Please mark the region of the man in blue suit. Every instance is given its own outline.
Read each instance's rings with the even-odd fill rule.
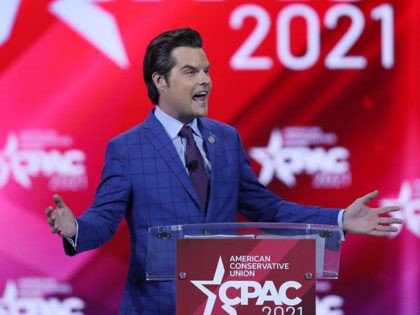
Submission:
[[[175,281],[146,282],[145,276],[148,228],[152,226],[203,223],[234,222],[238,211],[248,220],[266,222],[292,222],[339,225],[347,232],[380,236],[386,236],[398,229],[390,224],[400,224],[400,220],[380,215],[399,209],[395,207],[369,208],[365,204],[377,196],[376,191],[358,199],[345,210],[333,209],[299,205],[285,201],[268,191],[257,179],[250,166],[237,131],[231,126],[205,118],[208,111],[208,100],[212,86],[209,74],[210,64],[203,49],[201,36],[193,29],[185,28],[166,32],[153,39],[147,49],[144,61],[144,77],[152,103],[158,105],[150,113],[144,122],[111,140],[107,146],[102,178],[93,203],[80,217],[76,218],[58,195],[53,196],[56,208],[48,207],[46,211],[51,231],[63,237],[66,254],[72,255],[101,246],[111,238],[123,218],[127,220],[130,231],[131,250],[129,270],[119,314],[159,314],[166,315],[175,313]],[[191,164],[188,160],[188,140],[179,134],[185,125],[190,127],[200,155],[199,163]],[[206,176],[202,179],[205,195],[201,199],[189,175],[201,166]]]

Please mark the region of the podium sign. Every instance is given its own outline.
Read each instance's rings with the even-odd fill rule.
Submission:
[[[190,314],[211,315],[235,314],[242,315],[254,315],[258,314],[277,315],[289,314],[302,315],[315,315],[315,239],[245,239],[177,239],[176,244],[176,266],[177,278],[176,315]]]

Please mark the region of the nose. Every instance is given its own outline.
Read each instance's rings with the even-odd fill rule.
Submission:
[[[211,79],[209,73],[204,71],[202,71],[201,73],[200,71],[199,79],[199,83],[202,85],[206,85],[211,83]]]

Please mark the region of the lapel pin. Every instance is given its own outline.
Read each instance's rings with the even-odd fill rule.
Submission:
[[[211,134],[208,138],[209,143],[213,144],[217,141],[216,140],[215,136]]]

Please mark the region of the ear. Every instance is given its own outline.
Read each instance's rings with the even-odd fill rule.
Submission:
[[[152,79],[155,85],[159,92],[162,92],[167,86],[166,80],[165,79],[163,75],[156,72],[155,71],[152,75]]]

